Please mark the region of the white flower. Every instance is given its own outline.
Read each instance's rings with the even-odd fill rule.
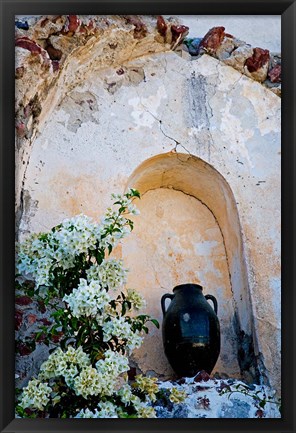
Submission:
[[[43,362],[40,368],[39,379],[48,379],[56,377],[61,376],[65,377],[66,383],[72,387],[74,377],[84,368],[85,368],[91,364],[89,356],[83,351],[82,346],[75,350],[72,346],[68,346],[67,351],[63,352],[60,347],[54,351],[45,362]]]
[[[108,401],[104,402],[100,402],[98,406],[98,407],[100,410],[98,412],[99,418],[118,418],[117,411],[117,407],[112,403]]]
[[[98,313],[102,312],[107,304],[112,300],[105,289],[101,288],[100,282],[95,280],[92,281],[88,284],[86,279],[80,279],[80,282],[77,289],[73,289],[72,293],[63,297],[63,301],[67,302],[71,311],[72,311],[73,316],[78,318],[82,316],[92,317],[96,317]]]
[[[34,409],[43,410],[49,401],[50,399],[50,394],[53,389],[46,384],[37,379],[32,379],[24,389],[22,395],[21,401],[20,402],[20,406],[24,408],[29,408]]]
[[[138,310],[146,307],[146,302],[144,298],[136,291],[132,289],[128,289],[127,291],[127,295],[126,300],[130,302],[131,302],[133,307]]]
[[[77,395],[82,395],[85,399],[93,395],[97,396],[102,392],[103,386],[103,378],[101,374],[97,370],[91,366],[89,366],[81,371],[81,373],[75,378],[74,383],[74,389]]]
[[[121,374],[128,371],[130,367],[129,366],[128,358],[125,356],[111,350],[107,350],[104,354],[104,359],[100,359],[96,364],[97,370],[103,374],[107,374],[111,375],[115,378]]]
[[[126,283],[126,278],[128,270],[123,268],[123,264],[122,260],[109,259],[104,261],[99,265],[94,265],[90,267],[87,271],[87,277],[88,281],[95,280],[99,281],[102,287],[107,287],[111,290],[117,289]]]
[[[131,401],[132,396],[133,396],[131,388],[128,384],[125,384],[119,389],[117,393],[121,400],[125,405],[129,405]]]

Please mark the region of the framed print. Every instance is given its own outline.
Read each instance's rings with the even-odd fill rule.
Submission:
[[[295,30],[295,2],[174,2],[49,2],[1,1],[1,110],[1,324],[1,432],[74,431],[153,432],[190,431],[295,431],[295,422],[292,404],[295,390],[294,355],[295,330],[293,285],[295,264],[294,201]]]

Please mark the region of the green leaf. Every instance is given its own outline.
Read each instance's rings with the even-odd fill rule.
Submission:
[[[160,327],[159,322],[155,319],[150,319],[150,320],[159,330]]]

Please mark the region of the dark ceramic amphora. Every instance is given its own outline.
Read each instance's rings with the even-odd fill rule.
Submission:
[[[172,368],[178,376],[187,377],[194,377],[199,371],[204,370],[209,374],[212,372],[218,358],[220,351],[220,330],[219,321],[217,315],[217,301],[215,297],[211,295],[203,295],[201,286],[196,284],[184,284],[176,286],[173,290],[173,294],[166,294],[161,297],[161,305],[164,318],[163,319],[162,330],[164,349],[167,358]],[[172,300],[166,312],[165,302],[167,298]],[[214,310],[207,301],[207,299],[211,300],[214,306]]]

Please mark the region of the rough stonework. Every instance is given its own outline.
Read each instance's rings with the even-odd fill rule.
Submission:
[[[281,56],[250,46],[226,33],[223,26],[212,29],[197,42],[186,42],[187,27],[162,17],[108,16],[70,16],[33,17],[26,23],[19,18],[16,33],[16,191],[17,235],[21,241],[30,232],[48,230],[63,219],[82,212],[97,219],[110,204],[110,192],[123,192],[128,186],[138,188],[143,196],[138,204],[142,215],[135,217],[135,231],[115,253],[131,268],[128,285],[142,292],[148,303],[148,312],[162,322],[160,298],[177,284],[189,282],[201,284],[206,292],[218,298],[222,340],[221,355],[213,372],[217,378],[230,377],[268,384],[279,393],[281,388],[280,295],[280,108]],[[153,329],[131,362],[135,369],[166,380],[174,376],[163,353],[160,330]],[[33,334],[38,323],[46,324],[50,318],[47,311],[31,303],[30,298],[18,297],[16,304],[16,324],[18,337]],[[22,385],[46,355],[41,336],[35,352],[26,342],[18,345],[19,357],[17,372]],[[224,406],[224,415],[231,414],[231,407]]]
[[[242,73],[255,80],[263,84],[279,96],[281,95],[281,87],[279,83],[281,82],[281,68],[280,64],[281,58],[280,54],[272,53],[268,50],[257,47],[253,48],[247,43],[236,38],[232,35],[225,33],[225,27],[213,27],[202,39],[194,39],[189,41],[185,41],[191,55],[197,56],[206,53],[222,61],[226,64],[233,67]],[[274,69],[275,63],[278,66]]]

